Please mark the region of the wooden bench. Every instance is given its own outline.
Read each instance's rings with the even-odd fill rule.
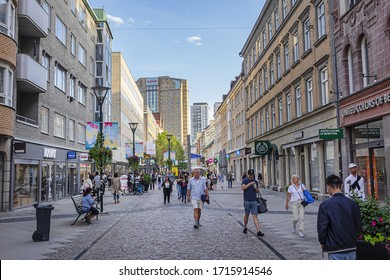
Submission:
[[[72,196],[71,198],[75,207],[76,211],[78,215],[78,216],[74,222],[70,225],[74,225],[80,217],[81,215],[85,214],[82,219],[83,221],[90,212],[82,208],[82,199],[83,195],[75,195],[77,196]],[[96,219],[98,219],[98,215],[96,215]]]

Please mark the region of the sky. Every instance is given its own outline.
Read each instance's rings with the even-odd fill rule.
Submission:
[[[229,93],[230,83],[240,72],[243,59],[239,55],[260,13],[265,1],[261,0],[88,0],[93,8],[104,8],[106,12],[114,38],[112,48],[116,52],[121,52],[134,78],[166,76],[188,80],[189,100],[190,105],[196,102],[206,102],[213,108],[214,102],[222,102],[222,95]]]

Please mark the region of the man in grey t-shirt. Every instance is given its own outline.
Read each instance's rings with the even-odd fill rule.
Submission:
[[[201,198],[201,197],[204,193],[206,196],[206,200],[210,199],[209,198],[209,194],[208,189],[206,184],[206,180],[204,177],[200,177],[200,170],[195,168],[194,173],[194,177],[192,177],[189,181],[187,189],[187,201],[192,203],[192,205],[194,209],[194,222],[195,220],[194,228],[197,228],[202,225],[200,225],[201,210],[203,206],[203,202]]]

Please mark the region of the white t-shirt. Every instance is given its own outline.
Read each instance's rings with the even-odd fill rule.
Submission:
[[[289,186],[287,191],[291,194],[291,198],[290,200],[291,202],[300,200],[304,200],[303,190],[307,189],[306,188],[305,185],[301,183],[299,187],[294,186],[296,185],[291,185]]]
[[[351,174],[345,179],[344,184],[344,194],[348,197],[352,197],[354,193],[356,194],[358,198],[363,200],[365,199],[364,186],[364,181],[363,177],[360,177],[360,179],[358,182],[359,187],[353,188],[352,187],[352,186],[355,182],[357,179],[357,175],[356,177]]]

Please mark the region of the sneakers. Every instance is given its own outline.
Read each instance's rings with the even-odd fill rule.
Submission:
[[[196,224],[194,224],[194,228],[198,228],[200,227]]]
[[[263,235],[265,234],[260,231],[258,231],[257,236],[265,236]]]
[[[293,225],[292,230],[293,233],[296,233],[296,226]]]
[[[301,231],[299,231],[299,236],[303,238],[305,236],[303,232]]]
[[[247,228],[244,228],[243,231],[244,234],[247,234]]]

